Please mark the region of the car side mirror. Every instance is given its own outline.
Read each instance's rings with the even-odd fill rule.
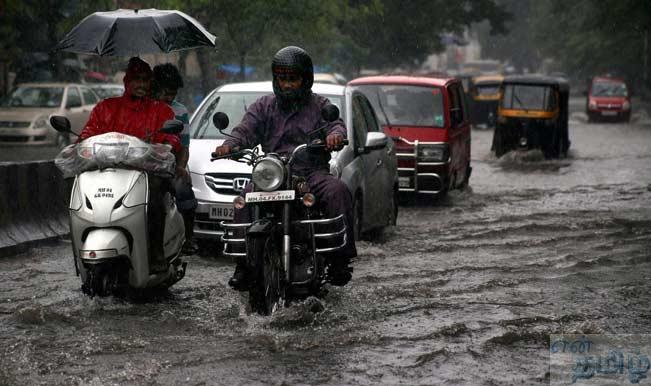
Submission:
[[[388,142],[388,138],[386,134],[379,132],[369,132],[367,135],[366,142],[364,148],[364,153],[368,153],[371,151],[378,150],[382,149],[386,147]]]
[[[71,125],[70,122],[67,117],[63,116],[60,116],[52,115],[49,120],[52,127],[59,132],[66,133],[72,133],[71,129]]]
[[[171,119],[164,122],[163,127],[159,130],[161,133],[170,134],[178,134],[182,132],[184,127],[184,123],[180,121],[175,119]]]

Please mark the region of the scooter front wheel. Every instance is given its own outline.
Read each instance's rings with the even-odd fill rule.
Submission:
[[[120,273],[118,269],[111,264],[98,264],[89,266],[86,279],[82,285],[82,292],[91,297],[97,296],[104,297],[115,293],[119,287],[119,279]]]

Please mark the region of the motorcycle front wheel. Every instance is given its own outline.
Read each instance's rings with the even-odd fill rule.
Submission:
[[[281,257],[277,249],[274,244],[272,237],[269,236],[265,237],[255,237],[247,240],[247,253],[251,255],[248,261],[255,261],[254,282],[249,291],[249,303],[253,311],[263,315],[270,315],[280,307],[284,306],[284,284],[283,274],[284,270]]]

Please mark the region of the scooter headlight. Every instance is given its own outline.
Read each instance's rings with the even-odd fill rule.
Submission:
[[[252,180],[256,187],[265,191],[273,191],[278,189],[281,185],[285,177],[284,166],[281,160],[270,157],[266,157],[255,166],[252,172]]]

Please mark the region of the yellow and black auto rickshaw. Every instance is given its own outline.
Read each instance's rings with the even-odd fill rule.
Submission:
[[[504,78],[502,75],[484,75],[474,77],[471,81],[470,87],[471,117],[471,121],[474,128],[494,128],[496,123],[497,114],[497,110],[500,98],[500,87]]]
[[[512,150],[524,149],[522,150],[541,149],[546,159],[566,156],[570,145],[568,129],[568,119],[569,83],[564,78],[560,78],[540,75],[512,75],[504,78],[500,90],[501,95],[498,107],[496,128],[494,132],[492,149],[498,157]]]

